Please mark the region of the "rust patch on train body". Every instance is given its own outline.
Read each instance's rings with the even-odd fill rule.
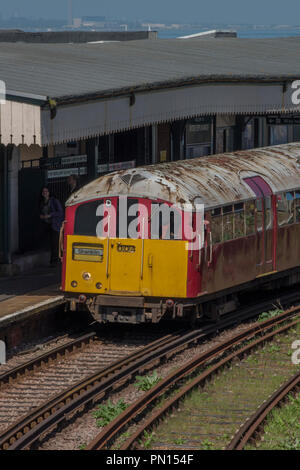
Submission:
[[[276,146],[216,155],[188,160],[156,164],[127,170],[117,171],[101,177],[86,185],[69,198],[67,202],[68,206],[99,197],[125,195],[129,197],[134,197],[164,200],[180,206],[188,203],[193,204],[196,198],[208,208],[254,198],[255,196],[250,187],[244,183],[243,178],[259,175],[264,178],[274,193],[300,188],[300,143],[294,143]]]

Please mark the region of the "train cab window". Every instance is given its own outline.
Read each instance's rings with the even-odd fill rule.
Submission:
[[[234,216],[233,209],[232,205],[228,205],[223,207],[223,240],[226,241],[233,239],[233,238],[234,222],[233,224]]]
[[[245,203],[245,221],[246,231],[246,235],[251,235],[255,233],[255,206],[254,201],[249,201]]]
[[[218,243],[222,241],[222,217],[221,208],[216,208],[211,210],[211,225],[213,244],[214,244]]]
[[[256,228],[257,232],[261,232],[263,229],[263,203],[261,198],[257,199],[256,200]]]
[[[295,218],[295,222],[300,222],[300,191],[295,191],[294,194],[294,206]]]
[[[294,221],[294,211],[293,202],[294,196],[293,198],[293,193],[289,192],[285,192],[287,193],[282,193],[278,195],[277,196],[277,214],[278,226],[282,226],[293,223]]]
[[[182,239],[182,217],[180,211],[175,209],[171,208],[164,203],[151,203],[151,239],[158,239],[177,240]],[[194,226],[195,220],[193,220],[193,230]]]
[[[244,216],[245,218],[244,209],[244,204],[242,203],[236,203],[238,204],[234,204],[233,209],[234,209],[233,226],[233,238],[236,238],[243,237],[245,233],[245,227]]]

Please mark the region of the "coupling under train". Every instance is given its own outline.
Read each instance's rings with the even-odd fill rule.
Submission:
[[[91,182],[72,195],[67,202],[65,222],[61,234],[62,266],[62,287],[71,310],[88,310],[98,322],[155,323],[164,318],[195,320],[205,315],[215,318],[237,308],[240,293],[262,287],[292,285],[300,280],[300,142],[282,145],[146,166],[110,173]]]

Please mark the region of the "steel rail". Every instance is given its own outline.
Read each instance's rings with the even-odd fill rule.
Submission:
[[[121,380],[126,381],[130,380],[133,373],[140,373],[150,368],[154,362],[167,358],[194,343],[216,332],[216,325],[209,325],[199,330],[195,330],[177,338],[171,335],[169,335],[150,344],[139,353],[134,353],[104,369],[103,369],[84,380],[79,382],[74,386],[54,397],[46,403],[25,416],[6,430],[0,437],[0,449],[7,449],[11,446],[16,446],[18,441],[21,447],[26,436],[26,442],[28,442],[31,435],[31,446],[38,437],[38,430],[45,432],[48,426],[50,430],[56,427],[55,423],[61,423],[66,419],[66,415],[104,396],[114,387],[115,383]],[[237,321],[236,314],[234,314],[218,324],[218,330],[232,325],[232,323]],[[239,320],[245,320],[257,313],[257,306],[255,311],[253,307],[246,310]],[[156,348],[150,358],[147,355],[151,348]],[[65,418],[62,417],[62,410],[65,414]],[[172,341],[172,347],[168,344]],[[86,393],[92,390],[92,393]]]
[[[87,446],[86,450],[98,450],[105,449],[127,426],[133,419],[137,420],[139,415],[152,405],[171,387],[184,378],[191,375],[195,370],[211,361],[221,354],[228,352],[232,347],[237,346],[243,341],[248,340],[265,331],[277,325],[279,325],[287,320],[287,313],[292,311],[296,314],[300,315],[300,308],[296,307],[276,317],[256,325],[245,331],[199,355],[181,368],[170,374],[128,408],[113,421]],[[124,443],[120,450],[127,450],[133,447],[139,438],[142,438],[144,431],[153,427],[156,422],[160,420],[167,411],[172,408],[193,388],[202,384],[214,373],[232,360],[237,357],[241,357],[256,347],[260,344],[272,339],[274,336],[283,332],[300,322],[300,318],[284,326],[279,329],[266,334],[257,340],[235,351],[219,361],[197,377],[188,385],[181,390],[152,416],[139,430]]]
[[[3,432],[0,436],[0,449],[7,449],[14,443],[21,442],[22,438],[32,436],[34,441],[39,437],[38,432],[42,427],[44,432],[48,427],[52,429],[54,424],[61,422],[61,415],[63,411],[63,420],[67,418],[67,414],[73,412],[78,408],[105,394],[113,388],[117,376],[119,381],[126,376],[125,371],[129,370],[131,365],[136,363],[138,358],[142,363],[145,356],[151,349],[155,352],[174,340],[174,335],[169,334],[161,338],[157,339],[138,352],[133,353],[105,368],[100,370],[84,380],[78,382],[73,386],[50,399],[50,400],[26,415]]]
[[[78,351],[80,349],[85,345],[87,345],[94,341],[96,337],[96,332],[91,332],[83,335],[63,345],[54,348],[46,352],[41,354],[34,358],[1,374],[0,375],[0,390],[3,385],[8,383],[10,384],[21,377],[32,373],[43,367],[48,363],[61,359],[65,356],[68,356],[74,352]]]
[[[141,350],[130,355],[97,372],[51,399],[8,428],[0,437],[0,449],[18,449],[29,448],[45,434],[57,427],[58,425],[66,422],[69,416],[91,404],[103,398],[112,390],[120,387],[125,383],[132,379],[133,375],[150,369],[155,365],[203,339],[227,327],[250,318],[258,313],[258,305],[245,308],[238,318],[236,312],[221,321],[217,325],[210,325],[183,335],[168,335],[152,343]],[[295,315],[296,307],[285,312],[280,317],[285,318]],[[284,296],[286,301],[297,298],[295,293]],[[270,299],[262,306],[270,305]],[[268,319],[265,323],[272,321]]]
[[[238,431],[226,448],[226,450],[242,450],[249,441],[253,439],[273,409],[286,399],[288,394],[295,392],[300,388],[300,372],[299,372],[293,376],[273,393],[268,400],[264,401],[254,414],[250,417]]]

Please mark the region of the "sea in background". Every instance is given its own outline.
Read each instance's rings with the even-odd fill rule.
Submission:
[[[289,28],[277,27],[266,29],[258,27],[256,29],[252,28],[251,29],[243,28],[236,28],[233,26],[217,26],[219,27],[209,29],[228,30],[237,31],[237,36],[241,38],[264,38],[285,37],[300,36],[300,27]],[[208,31],[208,28],[202,29],[191,28],[189,29],[158,29],[158,38],[164,39],[190,35],[202,32]]]

